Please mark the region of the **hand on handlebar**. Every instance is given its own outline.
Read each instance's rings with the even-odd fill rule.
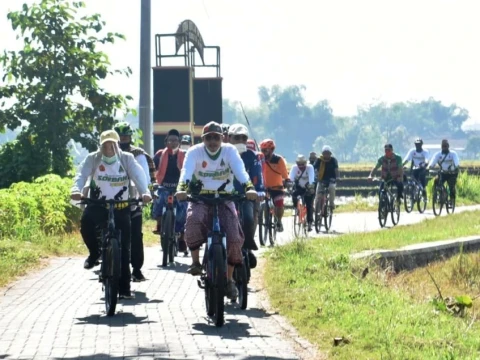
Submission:
[[[247,200],[249,200],[253,201],[257,199],[258,195],[256,191],[252,189],[253,190],[248,190],[245,195],[246,195]]]
[[[152,200],[152,196],[149,194],[144,194],[142,197],[142,199],[143,203],[147,204],[148,203]]]
[[[81,193],[72,193],[71,195],[71,199],[75,201],[79,201],[82,200],[82,196],[83,197]]]
[[[185,191],[179,191],[175,194],[175,198],[176,197],[178,201],[186,201],[187,199],[187,192]]]

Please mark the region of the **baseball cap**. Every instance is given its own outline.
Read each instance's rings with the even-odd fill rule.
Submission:
[[[181,142],[186,142],[191,143],[191,136],[189,135],[183,135],[181,139]]]
[[[119,142],[120,140],[118,133],[114,130],[107,130],[103,132],[102,132],[100,136],[100,143],[101,145],[106,142],[109,141],[115,142]]]
[[[215,133],[221,135],[223,135],[223,133],[221,125],[213,121],[212,121],[208,123],[203,127],[202,136],[203,137],[208,134]]]
[[[242,124],[234,124],[230,126],[228,133],[230,135],[244,135],[248,137],[249,134],[246,126]]]

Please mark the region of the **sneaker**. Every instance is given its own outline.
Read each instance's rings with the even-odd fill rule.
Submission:
[[[238,297],[238,290],[233,280],[229,280],[227,283],[226,292],[226,297],[231,300],[236,300]]]
[[[187,273],[192,275],[193,276],[198,276],[202,274],[202,267],[200,263],[194,263],[187,269]]]
[[[188,257],[189,255],[188,251],[185,251],[184,253],[184,257]]]
[[[256,257],[252,251],[250,249],[248,252],[248,260],[250,268],[251,269],[255,268],[257,265],[257,261]]]
[[[277,223],[277,232],[283,232],[284,230],[282,222],[281,221]]]
[[[146,279],[142,273],[141,270],[133,270],[132,273],[132,281],[135,282],[139,282],[146,281]]]
[[[99,265],[99,260],[100,256],[96,257],[88,256],[84,263],[84,269],[91,269],[95,266]]]
[[[135,295],[134,292],[130,291],[126,291],[128,292],[123,292],[119,293],[119,299],[124,299],[126,300],[135,299]]]

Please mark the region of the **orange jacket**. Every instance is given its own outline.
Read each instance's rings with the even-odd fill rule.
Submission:
[[[279,188],[283,189],[283,180],[288,178],[288,172],[286,163],[285,159],[281,156],[274,153],[268,162],[265,158],[265,162],[264,160],[263,165],[264,180],[265,188]]]

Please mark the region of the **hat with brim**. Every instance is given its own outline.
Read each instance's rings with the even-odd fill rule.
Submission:
[[[105,142],[109,141],[114,142],[116,143],[120,141],[120,139],[118,133],[114,130],[107,130],[103,132],[102,132],[100,136],[100,143],[102,146]]]
[[[218,134],[222,136],[223,136],[223,133],[221,125],[213,121],[208,123],[203,127],[202,135],[201,136],[203,137],[209,134]]]

